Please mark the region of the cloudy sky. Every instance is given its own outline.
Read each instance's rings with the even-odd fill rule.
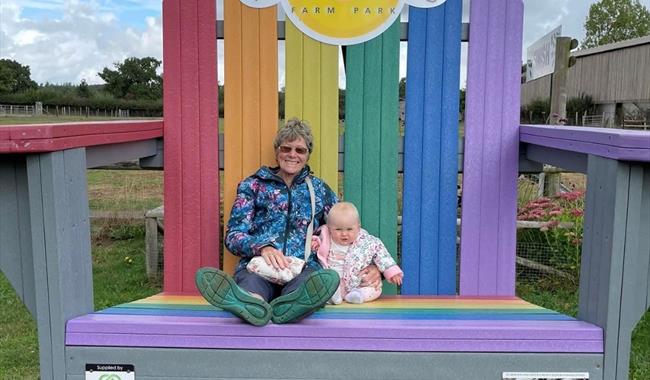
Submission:
[[[31,67],[32,79],[40,83],[71,83],[76,84],[85,79],[90,83],[103,83],[96,73],[104,68],[131,56],[142,57],[151,55],[160,59],[162,55],[161,0],[0,0],[0,58],[9,58]],[[589,7],[596,0],[524,0],[525,7],[523,52],[525,48],[557,26],[562,25],[564,35],[582,40],[584,36],[583,26]],[[464,22],[469,20],[468,0],[464,0]],[[650,9],[650,0],[641,0],[642,4]],[[220,81],[224,82],[223,72],[220,67]],[[219,44],[219,56],[223,54],[223,47]],[[285,80],[281,69],[280,82]],[[461,87],[464,82],[464,72],[461,79]]]

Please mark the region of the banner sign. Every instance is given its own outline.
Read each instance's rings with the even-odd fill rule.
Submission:
[[[527,48],[527,57],[526,80],[528,81],[536,79],[540,77],[554,73],[555,60],[556,38],[562,35],[562,26],[559,26],[535,42]]]
[[[405,4],[423,8],[428,8],[440,5],[447,0],[240,0],[247,6],[258,8],[263,8],[274,5],[279,2],[287,16],[295,26],[305,34],[318,41],[335,45],[351,45],[361,43],[369,40],[384,32],[400,15]]]

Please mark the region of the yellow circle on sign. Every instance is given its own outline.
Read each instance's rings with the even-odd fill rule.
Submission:
[[[403,6],[403,0],[283,0],[285,12],[298,28],[313,38],[327,43],[348,45],[366,41],[386,30],[400,14]]]

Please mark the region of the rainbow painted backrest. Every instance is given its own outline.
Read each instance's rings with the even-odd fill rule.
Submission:
[[[516,189],[518,149],[519,70],[523,5],[521,0],[492,1],[473,0],[471,11],[463,183],[463,215],[459,293],[470,295],[514,295]],[[461,33],[461,0],[450,0],[433,9],[409,9],[406,114],[404,149],[402,253],[401,264],[406,273],[402,294],[456,294],[456,202],[458,127],[458,107]],[[219,263],[219,198],[217,168],[215,8],[213,1],[183,3],[169,0],[164,2],[165,100],[165,291],[171,293],[194,293],[193,274],[200,267]],[[347,47],[344,196],[359,207],[364,227],[382,238],[391,253],[397,253],[398,179],[398,101],[400,26],[398,22],[374,40]],[[225,100],[224,186],[223,205],[226,222],[238,182],[263,164],[273,164],[272,139],[278,126],[277,92],[278,70],[276,7],[254,10],[235,0],[224,0]],[[310,121],[318,145],[310,160],[310,166],[336,190],[338,182],[338,48],[315,41],[301,33],[287,20],[285,28],[286,66],[286,117],[296,116]],[[226,252],[223,259],[225,270],[233,269],[237,259]]]

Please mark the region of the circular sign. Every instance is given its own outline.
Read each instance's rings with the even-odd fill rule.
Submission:
[[[264,8],[272,6],[277,4],[279,0],[240,0],[241,2],[247,6],[254,8]]]
[[[447,0],[407,0],[407,4],[410,6],[413,6],[421,8],[429,8],[434,7],[440,5],[446,1]]]
[[[282,5],[287,16],[295,26],[309,36],[319,41],[335,45],[350,45],[365,42],[382,33],[399,17],[404,4],[404,0],[282,0]]]

